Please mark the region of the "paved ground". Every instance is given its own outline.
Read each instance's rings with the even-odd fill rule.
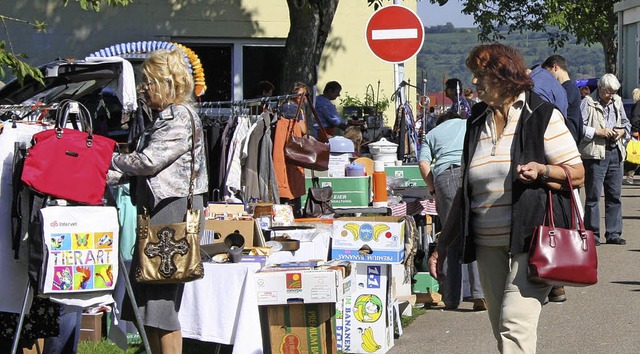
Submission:
[[[623,184],[623,209],[624,229],[623,236],[627,241],[626,246],[608,245],[604,244],[598,247],[599,265],[599,283],[593,286],[584,288],[566,288],[568,300],[563,303],[549,303],[543,307],[538,332],[538,353],[586,354],[593,353],[640,353],[640,234],[640,185],[628,186]],[[419,317],[409,326],[405,328],[403,336],[397,339],[389,354],[438,353],[472,354],[481,353],[498,353],[495,344],[486,312],[471,312],[472,303],[466,302],[456,311],[445,311],[436,308]],[[602,215],[604,209],[601,202]]]

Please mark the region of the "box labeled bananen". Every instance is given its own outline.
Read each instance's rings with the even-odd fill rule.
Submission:
[[[357,271],[362,273],[356,275],[357,289],[345,298],[342,302],[338,303],[336,309],[336,334],[338,350],[347,353],[386,353],[394,344],[394,325],[393,308],[391,302],[391,286],[390,275],[391,264],[357,263]]]
[[[369,217],[359,217],[355,218],[347,217],[335,219],[333,223],[332,238],[332,258],[354,262],[385,263],[400,263],[404,260],[405,250],[405,222],[402,217],[392,216],[373,216]]]
[[[330,303],[322,304],[297,304],[274,306],[268,306],[269,333],[271,353],[286,354],[290,353],[329,354],[336,353],[336,339],[334,330],[335,310],[335,304]]]

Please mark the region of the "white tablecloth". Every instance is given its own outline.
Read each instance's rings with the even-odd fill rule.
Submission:
[[[244,354],[258,354],[263,352],[259,311],[252,276],[260,267],[260,263],[231,263],[219,264],[205,263],[205,277],[197,281],[190,282],[185,285],[179,316],[183,337],[204,341],[233,345],[233,353]]]

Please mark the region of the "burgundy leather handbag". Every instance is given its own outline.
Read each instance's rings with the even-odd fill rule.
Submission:
[[[287,140],[284,147],[284,152],[285,160],[290,164],[317,171],[324,171],[328,170],[330,152],[330,148],[329,144],[315,140],[314,138],[308,136],[298,137],[293,136],[293,124],[289,124],[287,136]],[[328,136],[320,122],[316,112],[312,105],[310,105],[314,117],[323,135],[322,136]],[[293,121],[296,122],[301,110],[302,104],[298,104],[296,115]],[[308,101],[307,96],[303,96],[303,102]]]
[[[29,149],[25,160],[21,179],[23,183],[38,192],[57,198],[90,205],[102,205],[106,182],[106,177],[116,143],[113,139],[92,134],[91,116],[86,108],[77,102],[65,101],[59,105],[55,129],[48,130],[38,133],[33,136],[34,145]],[[64,128],[70,111],[78,110],[78,115],[86,131]]]
[[[585,229],[582,217],[579,212],[574,193],[571,193],[571,229],[555,228],[553,211],[552,194],[548,189],[547,194],[547,210],[543,224],[536,227],[533,234],[529,251],[529,257],[528,276],[530,281],[560,286],[574,286],[579,287],[597,284],[597,268],[598,262],[594,236],[592,231]],[[573,191],[570,172],[565,166],[561,166],[565,171],[571,191]]]

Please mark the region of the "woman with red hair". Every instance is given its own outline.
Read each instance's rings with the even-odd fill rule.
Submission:
[[[475,46],[465,63],[473,75],[472,82],[481,101],[474,106],[468,119],[463,155],[462,187],[459,193],[460,217],[449,217],[435,251],[429,261],[432,273],[437,277],[448,245],[457,237],[461,237],[460,256],[465,263],[477,260],[481,284],[486,299],[491,325],[501,353],[534,353],[536,349],[538,321],[542,306],[552,286],[529,281],[527,277],[529,241],[536,225],[542,224],[546,207],[547,189],[554,189],[554,216],[558,227],[568,226],[570,197],[563,165],[570,169],[573,185],[577,187],[583,185],[584,171],[579,152],[559,110],[531,91],[533,84],[520,53],[515,49],[498,43]]]

